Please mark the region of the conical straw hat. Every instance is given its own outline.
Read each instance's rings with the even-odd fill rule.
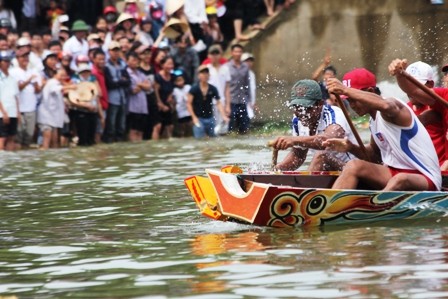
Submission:
[[[189,28],[188,24],[176,18],[171,18],[162,30],[163,30],[164,35],[170,39],[175,39],[179,36],[185,33]]]
[[[128,13],[121,13],[116,22],[117,25],[125,21],[125,20],[129,20],[133,21],[135,20],[133,16]]]
[[[185,1],[183,0],[166,0],[166,2],[165,9],[168,16],[170,16],[173,14],[183,6]]]
[[[146,5],[142,2],[135,0],[124,0],[126,1],[121,1],[117,2],[115,6],[116,6],[117,11],[121,13],[122,12],[124,11],[124,8],[126,4],[131,3],[136,3],[140,12],[144,12],[145,6]]]
[[[77,85],[77,89],[75,90],[71,90],[68,95],[69,101],[75,104],[77,103],[84,102],[88,102],[93,100],[94,98],[98,93],[97,87],[94,83],[90,82],[82,82]]]

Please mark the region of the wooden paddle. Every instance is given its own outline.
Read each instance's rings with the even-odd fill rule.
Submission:
[[[354,136],[358,143],[364,156],[364,160],[369,160],[368,158],[367,151],[357,130],[353,123],[351,118],[342,100],[338,94],[334,94],[338,103],[339,106],[343,112],[346,119]]]
[[[407,72],[403,70],[401,73],[406,79],[415,85],[422,90],[436,101],[448,108],[448,102],[436,93],[430,88],[420,82],[408,73]]]
[[[271,170],[274,171],[276,170],[275,167],[277,163],[278,155],[278,149],[273,148],[272,155],[271,166]],[[267,146],[269,147],[273,147],[274,143],[274,141],[272,140],[270,141],[268,141]]]

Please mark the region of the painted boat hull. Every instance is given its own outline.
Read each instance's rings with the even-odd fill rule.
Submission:
[[[338,190],[316,187],[321,186],[329,187],[337,177],[337,173],[316,175],[312,174],[238,174],[212,170],[206,170],[208,177],[195,176],[185,179],[185,183],[202,214],[212,219],[224,221],[235,221],[262,226],[280,227],[313,226],[340,224],[360,223],[389,220],[413,219],[443,216],[448,210],[448,192],[389,192],[365,190]],[[269,181],[277,183],[268,185]]]

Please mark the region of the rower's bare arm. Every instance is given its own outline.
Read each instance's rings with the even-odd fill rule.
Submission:
[[[331,124],[333,125],[328,126],[325,131],[321,134],[310,136],[285,136],[279,137],[272,142],[272,147],[279,150],[284,150],[295,146],[299,146],[305,148],[310,148],[319,150],[323,150],[327,147],[323,146],[324,141],[330,138],[342,138],[345,136],[345,132],[342,127],[336,124]]]
[[[406,59],[395,59],[389,64],[388,71],[389,69],[389,74],[396,77],[399,86],[409,97],[423,105],[433,105],[435,101],[434,99],[407,79],[403,74],[407,67],[408,63]]]
[[[352,143],[347,137],[343,138],[335,138],[327,139],[323,144],[327,150],[331,150],[341,152],[349,152],[361,159],[365,159],[364,150],[357,144]],[[378,148],[372,138],[369,145],[365,145],[366,151],[369,161],[375,163],[379,163],[380,158],[378,158],[379,149]]]
[[[412,125],[412,112],[400,101],[393,98],[383,99],[384,104],[382,110],[379,110],[383,118],[387,121],[393,124],[400,126],[404,126],[406,127]]]
[[[275,166],[275,169],[285,171],[291,171],[295,170],[301,166],[304,162],[306,158],[308,150],[309,149],[305,149],[293,148],[282,161]]]

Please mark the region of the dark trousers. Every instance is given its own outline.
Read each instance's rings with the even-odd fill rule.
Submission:
[[[119,141],[124,141],[125,137],[126,127],[126,105],[116,105],[110,104],[107,111],[106,122],[106,128],[105,133],[103,137],[103,141],[107,143]]]
[[[249,129],[250,121],[250,119],[248,115],[247,110],[246,104],[231,104],[231,112],[229,126],[229,132],[238,130],[238,133],[243,134],[247,133]]]
[[[78,144],[80,146],[90,146],[95,144],[95,136],[97,124],[97,113],[93,113],[80,111],[76,111],[74,117],[77,134],[79,139]]]

